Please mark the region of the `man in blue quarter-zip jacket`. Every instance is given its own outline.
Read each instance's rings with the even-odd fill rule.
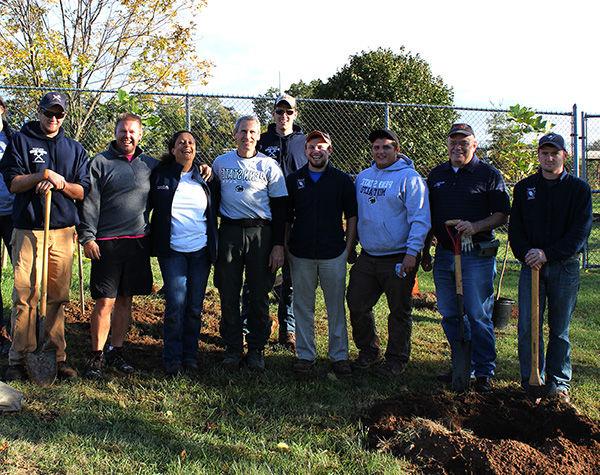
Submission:
[[[411,310],[412,305],[411,294],[416,275],[419,257],[431,224],[427,188],[425,182],[415,169],[412,160],[400,153],[398,136],[390,130],[380,129],[372,132],[369,137],[372,147],[373,164],[359,174],[356,180],[356,190],[358,205],[358,237],[363,250],[351,270],[347,298],[354,340],[360,354],[354,362],[355,369],[367,369],[376,365],[376,373],[386,377],[397,377],[402,374],[409,360],[412,323]],[[375,329],[373,308],[383,292],[386,296],[390,312],[388,318],[388,341],[384,363],[380,362],[380,344]]]
[[[34,352],[37,346],[36,329],[36,318],[39,295],[39,282],[41,278],[45,195],[52,189],[48,261],[47,312],[45,320],[46,345],[56,348],[58,377],[64,379],[77,377],[77,372],[66,364],[66,344],[64,332],[64,305],[69,298],[75,227],[79,222],[75,200],[82,200],[89,189],[88,158],[81,144],[65,136],[62,125],[67,113],[67,97],[62,93],[50,92],[41,99],[38,109],[38,120],[26,123],[20,132],[14,134],[0,166],[7,187],[15,196],[13,211],[14,224],[12,258],[14,266],[14,282],[12,324],[12,344],[9,354],[9,367],[5,376],[6,380],[27,379],[23,360],[26,352]]]

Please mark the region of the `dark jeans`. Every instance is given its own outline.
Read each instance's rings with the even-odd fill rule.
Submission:
[[[412,317],[412,298],[411,293],[414,285],[418,264],[412,272],[402,278],[396,274],[396,266],[402,262],[404,255],[396,255],[392,257],[377,257],[369,256],[362,253],[350,270],[350,279],[347,292],[347,302],[349,307],[353,338],[356,345],[360,352],[376,356],[380,351],[380,342],[376,332],[373,308],[384,292],[389,306],[388,325],[388,342],[385,356],[387,360],[405,363],[409,361],[411,345]]]
[[[203,304],[210,268],[210,263],[206,247],[198,251],[187,253],[173,251],[167,256],[158,258],[164,283],[165,305],[163,332],[164,343],[163,358],[166,367],[173,367],[188,363],[195,363],[197,358],[198,344],[201,328]]]
[[[13,228],[13,223],[11,215],[4,215],[0,217],[0,237],[6,246],[9,258],[12,258],[11,240]],[[9,320],[5,321],[3,316],[4,312],[4,308],[2,296],[0,291],[0,328],[6,324]],[[10,328],[10,325],[5,325],[9,328]]]
[[[270,334],[269,300],[268,294],[273,285],[275,276],[268,267],[269,257],[272,249],[271,226],[243,227],[237,224],[222,223],[219,232],[219,254],[215,269],[215,286],[219,289],[222,316],[221,333],[228,353],[242,353],[243,347],[242,320],[240,310],[240,295],[244,274],[248,289],[248,334],[246,339],[249,350],[263,350]]]
[[[571,354],[571,346],[569,336],[570,322],[575,308],[580,282],[579,256],[577,255],[562,261],[548,262],[540,270],[539,300],[540,304],[540,321],[539,350],[540,374],[547,384],[552,382],[560,389],[569,389],[572,375]],[[522,264],[519,283],[518,351],[519,355],[521,379],[524,385],[529,381],[531,362],[531,268]],[[547,318],[549,330],[547,351],[544,359],[544,345],[542,325],[547,304]]]

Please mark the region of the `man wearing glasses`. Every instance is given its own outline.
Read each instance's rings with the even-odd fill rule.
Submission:
[[[82,145],[76,141],[66,137],[62,125],[67,112],[67,97],[61,93],[51,91],[40,100],[38,111],[38,120],[26,123],[20,131],[14,134],[0,166],[7,187],[15,196],[13,215],[14,224],[12,258],[14,266],[14,282],[12,324],[12,344],[9,354],[9,365],[5,377],[6,381],[27,379],[23,360],[25,354],[37,349],[36,318],[39,295],[39,282],[41,278],[45,196],[48,191],[52,190],[48,260],[47,312],[45,320],[46,345],[56,349],[58,377],[64,379],[77,377],[77,372],[66,364],[66,345],[64,331],[64,304],[68,301],[72,266],[75,226],[79,222],[75,201],[82,201],[89,188],[88,157]]]
[[[276,160],[282,170],[285,177],[303,167],[307,162],[304,149],[306,138],[299,126],[293,123],[298,115],[295,98],[287,94],[282,94],[276,98],[273,111],[273,123],[269,124],[266,132],[262,134],[257,146],[258,151]],[[291,275],[287,258],[282,269],[282,281],[278,311],[279,331],[279,342],[290,350],[295,352],[295,320],[293,310],[293,293]]]
[[[478,144],[470,125],[463,123],[452,124],[447,139],[449,160],[432,169],[427,180],[430,196],[432,228],[424,249],[422,264],[423,270],[431,270],[431,258],[429,249],[432,235],[436,236],[437,242],[433,272],[438,308],[442,316],[442,325],[452,352],[459,351],[459,321],[463,316],[457,314],[453,248],[451,239],[445,226],[445,221],[459,219],[454,229],[461,234],[462,248],[461,255],[465,318],[464,322],[465,340],[470,341],[472,346],[471,354],[472,368],[475,378],[474,389],[479,392],[490,392],[496,363],[495,337],[492,320],[494,297],[493,283],[495,274],[497,243],[494,239],[494,229],[506,223],[510,212],[509,199],[503,178],[498,170],[478,158],[475,154]],[[438,376],[440,382],[451,383],[452,371]]]

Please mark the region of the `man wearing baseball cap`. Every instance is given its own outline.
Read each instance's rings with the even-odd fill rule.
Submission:
[[[392,131],[385,129],[373,130],[369,136],[373,161],[370,167],[359,173],[356,180],[356,193],[358,205],[358,238],[363,250],[351,269],[347,295],[354,342],[359,350],[358,358],[354,362],[355,369],[367,369],[375,366],[376,373],[384,377],[397,378],[403,373],[410,358],[412,322],[412,290],[415,280],[420,253],[431,225],[428,196],[426,184],[415,168],[412,160],[400,152],[398,136]],[[381,362],[379,338],[376,333],[373,309],[383,292],[385,293],[390,312],[388,318],[388,342],[385,354],[385,361]]]
[[[25,353],[34,351],[37,347],[36,334],[36,318],[39,295],[39,282],[41,278],[45,195],[51,190],[51,205],[48,262],[47,312],[45,320],[46,345],[56,349],[59,378],[67,379],[77,377],[77,372],[66,364],[64,325],[64,306],[69,298],[75,227],[79,221],[75,202],[83,199],[89,188],[88,157],[81,144],[65,136],[62,126],[67,112],[67,97],[59,92],[51,92],[42,97],[37,112],[38,120],[26,123],[19,132],[15,133],[0,165],[0,170],[9,189],[15,196],[13,211],[14,224],[12,258],[14,266],[14,282],[12,324],[12,344],[9,354],[9,366],[5,376],[6,380],[27,379],[24,364]]]
[[[499,171],[476,156],[477,142],[470,124],[456,123],[451,126],[447,139],[449,160],[432,169],[427,180],[430,196],[432,229],[425,246],[422,264],[423,270],[431,270],[431,258],[429,250],[432,234],[437,240],[433,270],[438,309],[442,316],[442,325],[452,352],[459,351],[459,320],[462,316],[457,314],[453,246],[445,225],[446,221],[458,219],[455,229],[461,234],[463,244],[461,253],[465,319],[464,323],[465,339],[471,341],[472,352],[471,357],[475,380],[474,389],[480,392],[490,391],[496,363],[495,337],[492,320],[494,297],[493,283],[495,274],[498,241],[494,239],[493,230],[507,222],[510,206],[504,181]],[[452,371],[438,376],[439,381],[448,383],[452,382]]]
[[[527,388],[531,365],[531,269],[539,269],[540,307],[540,322],[547,301],[548,305],[547,319],[549,328],[549,338],[545,359],[543,345],[543,333],[540,326],[540,371],[549,395],[558,397],[562,402],[569,402],[569,393],[572,370],[570,358],[571,348],[569,337],[569,326],[575,307],[579,283],[579,256],[591,231],[592,221],[591,189],[587,183],[566,172],[565,163],[568,157],[563,137],[555,133],[549,133],[539,140],[538,151],[539,169],[536,173],[518,182],[514,188],[509,233],[509,239],[513,253],[522,264],[519,282],[519,302],[518,347],[522,387]]]
[[[307,135],[305,149],[308,164],[288,176],[286,182],[288,193],[288,246],[294,292],[293,308],[296,319],[296,360],[293,367],[295,373],[301,375],[309,374],[315,365],[316,355],[314,327],[315,296],[317,284],[322,288],[327,310],[329,345],[329,356],[334,374],[343,377],[352,374],[348,359],[348,344],[344,298],[346,283],[346,262],[352,254],[356,233],[357,207],[354,183],[349,175],[332,166],[329,159],[333,151],[331,139],[327,133],[315,130]],[[346,230],[343,225],[343,216],[346,220]]]
[[[307,163],[305,152],[305,136],[299,126],[294,123],[298,115],[295,98],[288,94],[281,94],[275,100],[273,110],[273,123],[269,124],[265,133],[261,134],[260,140],[257,145],[257,150],[267,156],[276,160],[282,170],[285,177],[299,169]],[[279,342],[293,352],[295,349],[295,320],[293,310],[293,292],[291,276],[289,265],[286,258],[282,271],[282,279],[280,297],[278,309],[279,335]],[[244,297],[243,314],[247,306]]]

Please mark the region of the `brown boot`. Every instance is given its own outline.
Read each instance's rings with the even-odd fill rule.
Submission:
[[[57,363],[57,375],[58,379],[65,380],[70,380],[74,379],[78,377],[78,373],[75,369],[71,367],[64,361]]]

